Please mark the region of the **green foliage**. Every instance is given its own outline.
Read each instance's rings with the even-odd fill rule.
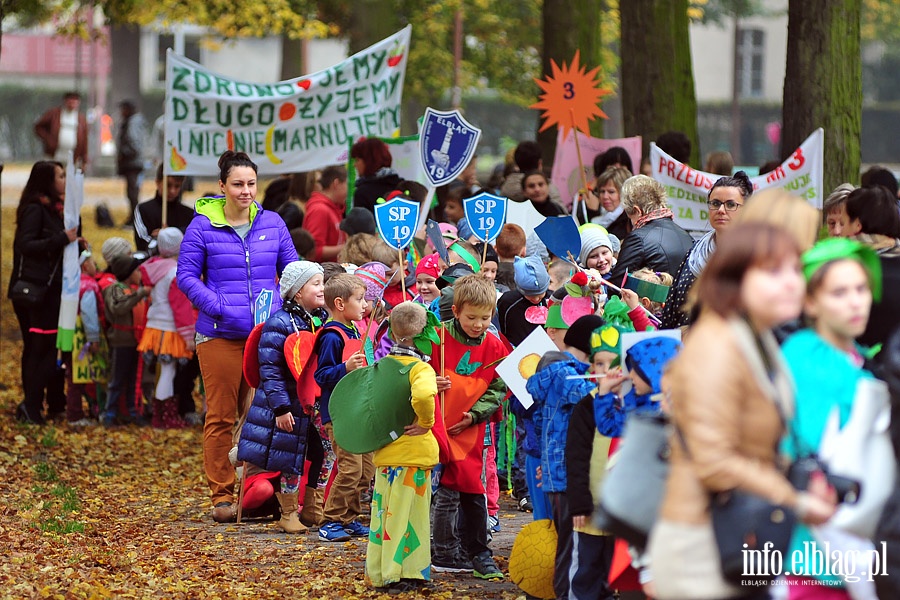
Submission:
[[[704,23],[713,23],[719,25],[725,25],[736,17],[740,18],[754,16],[767,16],[777,12],[766,9],[762,0],[691,0],[688,9],[688,15],[692,21]]]
[[[212,28],[221,37],[261,36],[285,34],[290,37],[307,39],[338,34],[338,29],[315,18],[317,3],[303,0],[159,0],[155,2],[140,0],[96,0],[92,5],[101,9],[109,23],[143,25],[158,22],[164,24],[184,22]],[[93,16],[91,10],[80,10],[85,4],[76,0],[0,0],[0,19],[14,15],[23,26],[46,23],[52,18],[60,33],[88,37],[88,23]]]
[[[9,17],[14,17],[19,27],[27,27],[42,23],[46,21],[55,15],[63,14],[70,10],[73,4],[72,0],[0,0],[0,20],[4,20]]]
[[[55,428],[49,427],[44,433],[40,440],[41,445],[47,448],[51,448],[59,444],[56,438],[56,434],[57,432]]]
[[[80,521],[69,519],[70,514],[79,510],[80,506],[76,489],[64,484],[58,484],[51,491],[51,500],[44,502],[40,518],[36,525],[41,531],[58,534],[80,533],[84,532],[84,524]]]
[[[0,117],[0,130],[2,134],[3,154],[11,160],[28,160],[41,155],[42,150],[37,137],[33,134],[33,124],[46,109],[61,102],[61,94],[59,90],[45,89],[13,84],[0,86]]]
[[[38,480],[48,482],[53,482],[58,481],[58,474],[54,466],[46,462],[38,462],[32,467]]]
[[[895,0],[861,0],[861,25],[860,29],[862,40],[867,42],[880,41],[890,45],[900,42],[900,3]]]
[[[411,23],[413,28],[410,54],[404,90],[404,98],[418,105],[449,106],[453,89],[454,35],[457,11],[462,14],[463,48],[458,85],[464,94],[485,89],[495,90],[505,100],[524,107],[535,101],[537,88],[533,81],[541,73],[541,2],[537,0],[523,0],[519,2],[505,2],[501,0],[442,0],[431,2],[415,0],[382,0],[379,10],[397,16],[393,31]],[[337,0],[321,6],[319,18],[334,23],[351,38],[351,49],[362,48],[377,41],[386,35],[383,27],[373,27],[359,21],[360,12],[371,9],[367,0]]]

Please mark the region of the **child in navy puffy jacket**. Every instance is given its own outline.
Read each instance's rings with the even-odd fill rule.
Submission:
[[[287,533],[306,532],[298,514],[299,487],[308,445],[319,441],[309,439],[310,419],[299,402],[296,382],[288,366],[284,348],[287,336],[300,331],[314,331],[324,318],[323,271],[319,264],[306,261],[295,261],[287,265],[280,281],[280,294],[285,303],[266,320],[261,332],[258,351],[260,380],[238,443],[238,460],[245,461],[246,470],[245,504],[251,499],[252,509],[263,503],[275,491],[270,478],[253,476],[263,472],[281,472],[276,495],[281,511],[280,527]],[[316,498],[307,491],[304,505]],[[310,482],[315,489],[316,477]]]

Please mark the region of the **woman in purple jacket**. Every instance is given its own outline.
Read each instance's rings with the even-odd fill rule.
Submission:
[[[236,518],[236,505],[233,498],[235,475],[227,454],[233,446],[232,432],[237,416],[245,410],[250,388],[242,374],[243,348],[253,325],[263,322],[281,306],[281,299],[277,291],[277,279],[286,265],[297,260],[297,254],[287,229],[277,213],[263,210],[255,201],[257,190],[257,167],[246,153],[229,151],[222,154],[218,163],[220,169],[219,184],[223,196],[201,198],[196,201],[194,217],[186,231],[179,256],[177,274],[178,286],[199,310],[196,332],[196,347],[207,398],[207,412],[204,427],[204,467],[214,507],[211,517],[218,522],[230,522]]]

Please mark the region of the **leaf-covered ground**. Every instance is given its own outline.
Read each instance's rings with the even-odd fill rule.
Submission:
[[[364,584],[363,571],[366,542],[320,543],[314,534],[286,535],[271,523],[215,524],[209,517],[208,493],[202,471],[201,430],[161,431],[133,426],[111,430],[95,427],[76,432],[63,423],[41,427],[21,425],[13,419],[13,411],[22,394],[19,370],[20,344],[17,322],[5,293],[11,270],[14,211],[19,192],[3,185],[0,323],[0,541],[0,598],[266,598],[289,597],[330,598],[374,598],[380,596]],[[471,577],[435,574],[431,598],[518,598],[521,594],[511,582],[482,582]],[[515,532],[531,517],[515,511],[511,499],[502,498],[502,533],[496,536],[492,546],[500,567],[505,570]],[[84,234],[98,251],[103,240],[114,235],[131,236],[131,231],[96,229],[92,211],[84,211]],[[109,194],[120,207],[121,180],[89,181],[88,194]],[[117,223],[124,219],[123,209],[113,209]]]

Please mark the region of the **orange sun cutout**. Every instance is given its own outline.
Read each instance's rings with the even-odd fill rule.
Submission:
[[[596,80],[600,67],[595,68],[588,72],[584,66],[579,65],[580,51],[576,51],[570,67],[563,62],[562,70],[551,58],[552,74],[545,80],[534,79],[543,91],[538,102],[529,107],[545,111],[541,115],[544,121],[539,131],[543,131],[555,125],[562,128],[564,137],[574,127],[584,132],[589,131],[589,122],[597,116],[607,120],[608,116],[598,107],[602,98],[612,91],[598,88]]]

